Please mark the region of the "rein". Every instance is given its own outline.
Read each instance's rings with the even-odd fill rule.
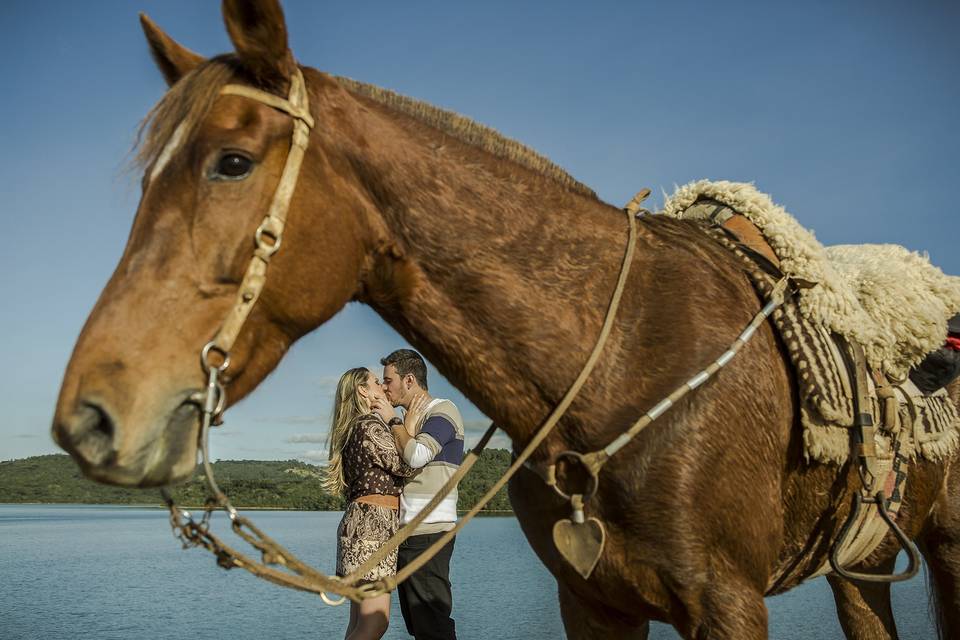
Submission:
[[[573,458],[583,464],[591,477],[586,491],[568,496],[556,483],[556,461],[542,470],[528,463],[529,458],[559,422],[594,369],[613,326],[633,260],[638,218],[647,213],[640,206],[650,190],[641,191],[624,209],[629,225],[629,235],[619,276],[597,340],[578,377],[505,473],[453,527],[397,574],[371,583],[362,583],[362,576],[400,545],[469,472],[498,427],[492,424],[475,447],[465,457],[460,467],[417,516],[398,531],[365,562],[352,573],[341,577],[327,575],[305,564],[239,513],[215,481],[210,461],[208,441],[210,428],[221,424],[226,405],[226,392],[221,377],[230,365],[230,351],[265,285],[269,260],[280,249],[286,218],[314,121],[310,114],[307,92],[302,74],[297,67],[292,75],[288,99],[242,85],[225,85],[220,95],[234,95],[252,99],[289,114],[294,120],[291,146],[268,212],[254,233],[255,249],[233,306],[214,338],[201,349],[200,362],[207,379],[206,389],[190,398],[203,410],[199,440],[203,471],[212,496],[206,502],[201,519],[196,521],[190,512],[177,506],[166,487],[160,491],[169,509],[171,528],[184,547],[203,547],[215,554],[219,565],[226,569],[237,567],[278,585],[318,594],[326,604],[339,605],[349,599],[356,602],[388,593],[427,562],[486,505],[522,466],[537,471],[573,508],[572,520],[555,523],[554,535],[559,551],[586,579],[601,556],[605,534],[602,523],[594,517],[584,522],[583,503],[597,492],[599,470],[606,461],[687,393],[695,389],[731,360],[773,310],[782,303],[787,280],[779,281],[769,301],[732,345],[717,360],[648,411],[633,426],[602,450],[586,454],[566,450],[555,459]],[[233,532],[262,554],[259,561],[229,546],[210,531],[211,514],[221,508],[228,514]],[[583,528],[592,525],[600,540],[592,539]],[[330,599],[327,592],[343,596],[338,600]],[[580,547],[594,545],[585,553]]]

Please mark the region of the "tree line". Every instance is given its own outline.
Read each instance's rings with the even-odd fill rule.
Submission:
[[[309,510],[342,510],[344,505],[342,496],[327,494],[320,486],[322,467],[296,460],[276,461],[241,460],[213,462],[213,471],[218,483],[237,508],[249,508]],[[158,490],[115,487],[96,483],[84,477],[68,455],[54,454],[0,462],[0,503],[59,503],[163,505]],[[462,511],[471,508],[504,472],[511,462],[511,453],[503,449],[486,450],[460,484],[458,507]],[[208,494],[202,471],[199,467],[190,480],[174,488],[172,494],[179,505],[196,507],[205,504]],[[503,487],[483,510],[492,513],[513,511]]]

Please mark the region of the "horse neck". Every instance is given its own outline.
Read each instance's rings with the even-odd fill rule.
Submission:
[[[628,226],[623,213],[591,197],[577,194],[554,180],[443,135],[402,115],[386,113],[389,131],[378,121],[380,144],[360,162],[366,187],[389,231],[389,247],[366,276],[361,300],[369,304],[483,411],[505,429],[514,440],[524,440],[554,406],[583,365],[597,337],[622,261]],[[632,268],[643,270],[643,257]]]

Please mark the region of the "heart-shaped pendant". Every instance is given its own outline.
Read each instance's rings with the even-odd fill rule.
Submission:
[[[567,519],[556,521],[553,530],[553,537],[556,548],[568,563],[585,579],[590,576],[601,556],[605,540],[605,530],[601,521],[595,517],[591,517],[580,523]]]

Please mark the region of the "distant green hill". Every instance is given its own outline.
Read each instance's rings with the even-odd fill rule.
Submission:
[[[60,454],[0,462],[0,503],[66,503],[163,505],[157,489],[129,489],[99,484],[85,478],[68,455]],[[218,483],[238,508],[272,508],[310,510],[338,510],[343,508],[343,498],[325,493],[320,486],[321,467],[294,460],[280,461],[218,461],[212,466]],[[510,465],[510,452],[500,449],[486,451],[461,483],[459,489],[459,508],[468,510]],[[192,479],[173,491],[176,502],[185,506],[202,505],[208,493],[199,467]],[[486,507],[485,511],[500,512],[512,510],[503,488]]]

